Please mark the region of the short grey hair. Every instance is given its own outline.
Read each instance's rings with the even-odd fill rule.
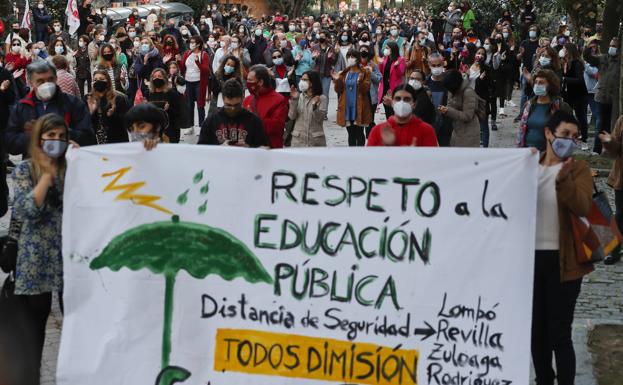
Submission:
[[[30,81],[35,73],[36,74],[52,72],[56,78],[56,68],[53,64],[46,60],[40,60],[33,62],[26,67],[27,76]]]
[[[444,59],[444,57],[438,52],[432,52],[428,57],[428,61],[430,61],[432,59],[439,59],[443,61]]]

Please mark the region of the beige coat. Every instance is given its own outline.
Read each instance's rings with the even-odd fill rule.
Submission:
[[[453,131],[450,145],[453,147],[480,147],[480,127],[478,118],[475,112],[478,106],[477,96],[475,92],[469,85],[469,80],[464,80],[456,95],[450,93],[448,100],[448,109],[446,116],[452,121]]]
[[[327,111],[327,99],[324,95],[320,95],[320,101],[318,105],[312,104],[312,98],[302,91],[297,99],[290,99],[288,116],[290,120],[296,120],[293,129],[291,147],[307,147],[326,146],[326,141],[323,127],[324,117]]]

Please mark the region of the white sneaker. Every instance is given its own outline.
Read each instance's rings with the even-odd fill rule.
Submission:
[[[498,115],[501,116],[506,116],[504,108],[500,108],[498,112]]]
[[[510,107],[514,107],[518,106],[511,100],[507,100],[509,101],[506,101],[506,104]]]

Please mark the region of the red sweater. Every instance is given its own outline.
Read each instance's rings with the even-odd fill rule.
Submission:
[[[368,139],[367,146],[384,146],[381,135],[381,132],[384,127],[391,127],[395,135],[395,141],[394,146],[411,146],[415,137],[417,147],[438,147],[438,141],[433,127],[414,116],[405,124],[399,124],[395,121],[395,117],[391,116],[386,122],[376,125],[371,131]]]
[[[283,139],[285,124],[288,114],[289,104],[285,97],[278,93],[272,88],[268,89],[266,88],[260,91],[259,97],[252,95],[247,96],[244,100],[243,107],[247,110],[257,115],[263,123],[264,130],[269,139],[271,148],[283,148]]]

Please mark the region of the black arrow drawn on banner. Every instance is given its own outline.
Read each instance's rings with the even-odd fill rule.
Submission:
[[[425,325],[426,323],[427,328],[416,328],[414,331],[414,335],[421,335],[425,336],[420,340],[425,340],[436,333],[435,329],[431,326],[428,322],[424,321]]]

